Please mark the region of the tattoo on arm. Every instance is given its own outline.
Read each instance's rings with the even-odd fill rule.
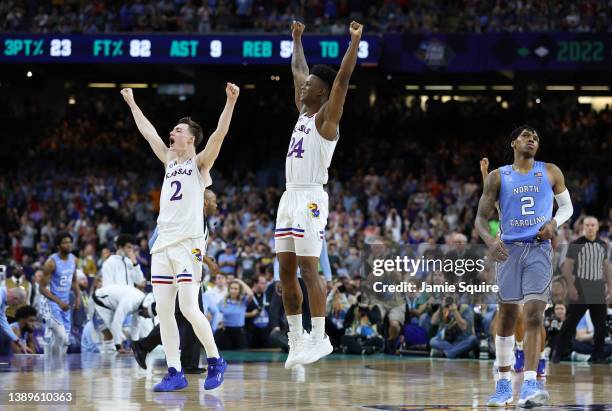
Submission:
[[[498,195],[500,183],[500,178],[498,170],[493,170],[487,177],[484,184],[483,193],[479,201],[475,225],[479,235],[484,242],[488,244],[495,239],[490,233],[488,221],[495,213],[496,209],[495,205]]]

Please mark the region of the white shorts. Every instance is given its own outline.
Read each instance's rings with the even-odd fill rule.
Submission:
[[[153,286],[158,285],[168,285],[200,283],[202,274],[203,257],[206,247],[204,236],[199,238],[188,239],[164,248],[153,254],[152,253],[151,272],[151,282]]]
[[[299,256],[305,256],[320,257],[328,214],[328,194],[322,189],[307,191],[295,191],[291,190],[285,191],[281,198],[277,214],[275,234],[275,253],[291,252]]]

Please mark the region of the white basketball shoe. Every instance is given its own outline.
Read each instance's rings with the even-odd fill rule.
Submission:
[[[306,341],[305,345],[304,354],[300,358],[302,364],[308,364],[313,363],[326,356],[333,352],[333,347],[327,335],[323,333],[323,338],[319,338],[315,337],[311,333]]]
[[[288,356],[285,363],[285,369],[292,369],[295,365],[303,363],[302,358],[304,354],[306,342],[309,338],[308,334],[304,332],[300,334],[293,332],[289,331],[287,335],[288,336],[289,352]]]

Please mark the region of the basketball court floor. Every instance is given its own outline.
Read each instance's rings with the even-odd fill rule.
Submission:
[[[465,360],[451,360],[410,357],[332,355],[323,361],[300,370],[285,370],[283,364],[286,355],[266,352],[227,352],[225,356],[230,364],[222,387],[212,391],[203,390],[204,375],[188,375],[189,386],[182,391],[169,393],[154,393],[151,388],[165,373],[164,362],[160,353],[155,354],[149,370],[140,370],[131,355],[102,356],[97,354],[67,355],[62,359],[39,356],[18,356],[0,365],[0,391],[5,398],[1,399],[0,409],[51,410],[55,409],[76,410],[238,410],[242,411],[259,410],[453,410],[488,409],[484,404],[494,386],[491,361]],[[551,405],[539,409],[554,410],[612,410],[612,366],[599,365],[591,366],[585,363],[563,363],[550,366],[547,386],[551,395]],[[7,405],[7,393],[20,390],[71,390],[76,397],[75,404],[58,406],[29,404],[21,406]],[[522,378],[519,373],[514,382],[516,401]]]

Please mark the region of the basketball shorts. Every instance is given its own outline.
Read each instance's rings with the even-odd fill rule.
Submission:
[[[70,335],[71,329],[71,325],[72,309],[64,311],[53,301],[48,300],[47,298],[43,297],[40,304],[41,312],[41,316],[45,323],[50,326],[53,322],[56,326],[63,327],[67,335]]]
[[[203,257],[206,250],[205,237],[201,237],[192,239],[187,239],[164,248],[152,254],[151,271],[151,282],[153,286],[160,285],[175,285],[196,283],[200,284],[202,273]]]
[[[286,190],[281,198],[277,214],[275,233],[275,253],[290,252],[300,256],[320,257],[328,214],[328,195],[322,188],[307,190]]]
[[[546,302],[550,302],[550,289],[552,277],[552,259],[553,251],[550,242],[544,242],[524,243],[514,242],[504,244],[509,253],[507,260],[496,264],[496,278],[499,289],[498,294],[498,300],[503,303],[524,303],[530,300],[540,300]]]

